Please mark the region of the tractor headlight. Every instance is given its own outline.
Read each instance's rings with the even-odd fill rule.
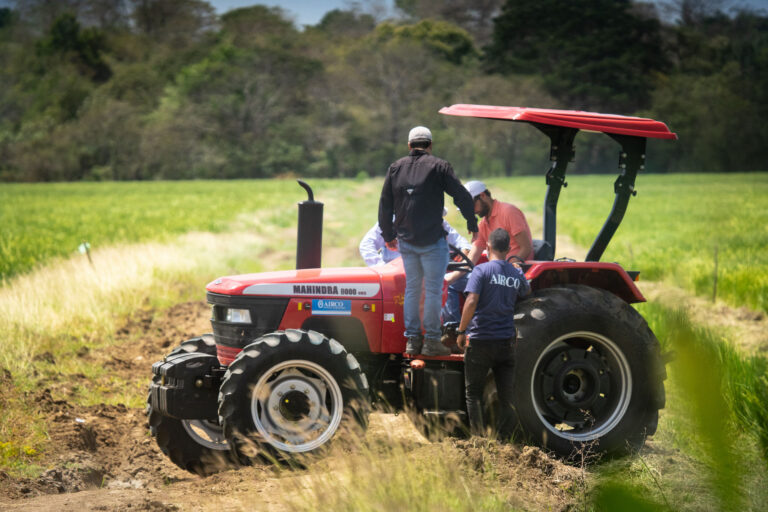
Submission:
[[[231,323],[245,323],[250,324],[251,320],[250,311],[247,309],[227,309],[226,322]]]

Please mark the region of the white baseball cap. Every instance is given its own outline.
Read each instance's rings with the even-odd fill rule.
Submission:
[[[479,181],[470,181],[465,184],[465,187],[472,197],[473,199],[487,190],[487,188],[483,182]]]
[[[410,130],[408,137],[408,142],[423,141],[432,141],[432,136],[431,132],[427,127],[421,126],[416,126]]]

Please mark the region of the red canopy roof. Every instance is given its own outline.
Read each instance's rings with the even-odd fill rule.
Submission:
[[[665,139],[677,139],[677,135],[669,130],[665,123],[651,119],[590,112],[482,105],[457,104],[449,107],[445,107],[440,110],[442,114],[459,116],[527,122],[581,129],[587,131],[601,132],[642,137],[647,137]]]

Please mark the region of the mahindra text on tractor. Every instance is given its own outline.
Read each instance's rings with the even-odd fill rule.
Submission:
[[[408,412],[425,431],[448,433],[467,432],[462,353],[438,357],[406,356],[403,315],[405,276],[401,259],[373,268],[321,268],[322,203],[314,200],[311,188],[302,181],[309,199],[299,203],[296,270],[221,277],[207,285],[207,301],[212,305],[212,332],[184,342],[154,366],[147,407],[150,429],[163,453],[182,469],[205,475],[229,465],[249,464],[257,460],[289,460],[323,451],[332,441],[344,442],[351,429],[365,429],[371,408]],[[499,434],[537,444],[566,458],[586,448],[603,453],[622,453],[640,446],[656,431],[659,411],[665,405],[665,367],[658,340],[632,305],[645,300],[635,283],[638,272],[625,270],[620,264],[599,261],[626,212],[638,172],[644,169],[646,138],[677,139],[665,124],[651,119],[575,111],[459,104],[441,109],[442,114],[531,124],[552,141],[543,216],[543,239],[534,241],[534,258],[522,265],[533,292],[516,306],[515,430]],[[620,145],[619,174],[614,184],[615,200],[609,215],[583,262],[555,258],[557,205],[569,162],[574,158],[574,140],[579,131],[602,132]],[[489,377],[486,389],[486,414],[493,420],[495,384]],[[472,270],[471,261],[451,261],[448,270]]]

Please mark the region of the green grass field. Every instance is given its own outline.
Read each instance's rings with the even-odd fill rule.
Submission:
[[[307,197],[293,180],[280,181],[248,180],[178,182],[26,184],[0,185],[0,279],[28,271],[52,258],[73,255],[83,239],[95,248],[120,242],[161,241],[188,231],[235,231],[241,229],[268,231],[278,228],[292,230],[296,219],[295,203]],[[641,271],[641,279],[666,281],[705,297],[713,295],[714,253],[717,247],[718,271],[717,295],[732,305],[768,312],[768,226],[768,173],[742,174],[640,175],[637,181],[638,196],[632,199],[622,224],[603,257],[603,261],[618,261],[627,268]],[[314,180],[316,199],[327,203],[324,248],[343,250],[375,222],[380,181]],[[613,201],[613,177],[608,175],[570,176],[558,209],[558,231],[571,237],[575,243],[588,248],[605,220]],[[545,190],[544,176],[487,180],[497,198],[519,201],[527,214],[540,216]],[[359,264],[349,252],[339,261],[324,260],[325,264]],[[457,213],[451,212],[448,217],[459,229],[464,225]]]
[[[295,225],[295,203],[306,199],[306,193],[292,180],[238,180],[232,181],[129,182],[32,184],[0,184],[0,280],[24,272],[57,257],[66,257],[73,254],[84,239],[94,248],[115,244],[153,240],[164,241],[175,235],[191,231],[223,232],[243,229],[286,227]],[[354,182],[318,180],[311,182],[319,199],[327,189],[342,197],[348,196]]]
[[[702,296],[711,297],[713,293],[714,253],[717,247],[718,273],[717,296],[734,306],[744,306],[768,313],[768,234],[768,173],[746,174],[702,174],[640,175],[636,181],[637,196],[631,199],[624,220],[603,256],[602,261],[617,261],[627,268],[641,271],[641,280],[657,280],[669,282]],[[557,215],[559,233],[568,234],[576,244],[589,248],[607,217],[613,203],[613,183],[615,176],[603,175],[569,176],[568,187],[562,190]],[[541,214],[546,187],[543,176],[488,181],[488,185],[498,198],[514,197],[521,201],[527,214]],[[542,238],[539,231],[533,238]],[[557,257],[570,255],[558,252]]]

